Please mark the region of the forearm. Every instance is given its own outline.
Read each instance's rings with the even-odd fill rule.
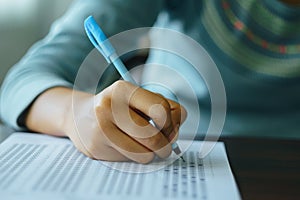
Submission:
[[[93,95],[86,93],[75,91],[69,88],[61,87],[56,87],[48,90],[41,94],[34,102],[29,109],[25,121],[25,123],[28,129],[37,132],[49,134],[57,136],[68,136],[67,130],[70,130],[70,126],[72,126],[73,115],[72,106],[72,97],[77,98],[75,102],[82,102],[86,99],[92,97]]]

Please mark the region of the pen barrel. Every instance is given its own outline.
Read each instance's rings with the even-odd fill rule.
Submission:
[[[125,66],[116,53],[115,53],[111,55],[110,58],[111,61],[121,76],[124,80],[129,82],[135,85],[138,85],[129,72]]]

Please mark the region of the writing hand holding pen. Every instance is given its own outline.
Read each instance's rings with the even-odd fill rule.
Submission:
[[[91,15],[85,21],[85,29],[90,40],[100,53],[104,56],[108,63],[112,63],[125,81],[119,81],[111,86],[119,93],[119,97],[124,97],[124,91],[129,90],[132,92],[126,92],[127,95],[130,94],[128,103],[130,116],[127,120],[136,119],[131,124],[136,123],[131,127],[136,127],[135,124],[146,128],[140,129],[149,133],[142,133],[140,132],[135,134],[131,132],[136,130],[129,130],[132,128],[119,128],[125,132],[123,133],[138,144],[145,147],[144,152],[146,148],[151,152],[153,152],[160,157],[165,157],[169,156],[172,150],[178,155],[181,155],[181,151],[176,142],[178,135],[179,126],[182,124],[186,117],[186,110],[176,102],[165,98],[162,96],[143,89],[139,87],[117,55],[114,49],[105,35]],[[119,122],[127,119],[123,119],[121,120],[115,120],[120,124],[114,124],[117,126],[123,126],[126,124],[130,127],[130,123],[121,123]],[[152,144],[147,142],[147,140],[153,142]],[[122,142],[123,135],[119,140]],[[152,110],[156,107],[156,111]],[[99,123],[101,124],[101,119]],[[131,158],[129,159],[136,160]]]
[[[29,130],[37,132],[46,133],[52,135],[68,137],[79,151],[93,159],[111,161],[127,161],[131,160],[140,163],[147,163],[152,161],[155,155],[161,158],[167,158],[172,152],[172,145],[177,140],[179,126],[183,123],[186,117],[186,111],[181,105],[158,94],[153,93],[127,81],[118,81],[96,94],[80,91],[74,88],[70,88],[62,86],[50,88],[39,95],[28,109],[26,114],[25,125]],[[153,121],[154,126],[150,124],[149,119]]]

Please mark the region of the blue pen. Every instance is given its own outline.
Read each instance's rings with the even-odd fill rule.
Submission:
[[[87,35],[91,42],[96,48],[104,57],[108,63],[112,63],[115,67],[124,80],[132,83],[133,84],[138,85],[134,79],[132,77],[123,63],[120,59],[115,50],[100,27],[92,16],[90,16],[85,20],[84,24],[85,30],[87,34]],[[175,153],[180,156],[181,159],[184,161],[183,157],[179,155],[182,153],[177,143],[176,142],[172,144],[172,148]],[[153,125],[155,126],[154,122],[152,120],[148,121]]]

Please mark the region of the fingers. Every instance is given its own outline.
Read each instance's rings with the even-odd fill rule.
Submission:
[[[184,108],[174,101],[168,100],[162,96],[143,89],[124,81],[118,81],[112,85],[96,97],[96,115],[103,138],[93,138],[94,141],[105,143],[106,149],[97,148],[92,145],[89,152],[95,159],[99,158],[105,160],[124,160],[129,159],[141,163],[148,163],[153,159],[155,154],[162,158],[168,157],[172,151],[171,143],[175,142],[178,136],[179,127],[186,117],[186,112]],[[149,123],[149,119],[154,120],[154,125]],[[102,155],[104,151],[108,154],[106,157]],[[111,156],[116,156],[113,159]]]
[[[174,118],[175,122],[179,121],[180,123],[180,118],[181,108],[179,104],[173,101],[169,101],[160,95],[155,94],[149,91],[143,89],[124,81],[118,81],[113,84],[112,99],[112,112],[119,114],[115,116],[118,122],[118,116],[121,112],[122,116],[123,119],[127,113],[127,119],[129,116],[129,107],[135,110],[137,110],[143,113],[147,116],[154,121],[156,127],[162,131],[166,136],[170,135],[174,128],[174,124],[172,120],[173,116],[180,114]],[[125,105],[130,105],[126,109]]]
[[[105,134],[107,138],[109,141],[109,145],[116,150],[121,154],[131,160],[135,161],[139,163],[147,163],[153,160],[154,156],[154,153],[142,145],[140,144],[132,138],[116,127],[111,129],[109,134]]]
[[[112,99],[112,103],[113,109],[116,104],[120,105],[122,101],[123,105],[129,105],[132,109],[139,110],[154,121],[158,128],[168,127],[171,123],[170,116],[170,108],[168,102],[164,98],[149,91],[143,89],[124,81],[118,81],[113,84]],[[122,110],[122,112],[126,112],[126,110]],[[122,108],[119,105],[118,109]]]
[[[92,159],[110,161],[127,161],[131,160],[113,148],[105,144],[105,139],[102,134],[99,133],[99,129],[95,127],[99,127],[98,123],[97,122],[87,123],[89,124],[83,123],[79,128],[78,126],[76,130],[71,131],[70,129],[69,132],[69,137],[72,141],[76,148],[81,152]],[[77,129],[82,127],[85,131]],[[79,134],[85,134],[79,137],[78,136]],[[94,123],[98,124],[94,126],[93,123]]]
[[[162,158],[166,158],[170,155],[172,151],[171,146],[168,140],[160,131],[150,124],[147,120],[137,113],[134,110],[130,109],[130,120],[128,123],[128,118],[123,120],[116,124],[113,118],[110,122],[107,118],[111,117],[107,114],[103,116],[103,112],[98,112],[102,114],[98,116],[100,125],[104,134],[105,134],[107,140],[107,144],[111,146],[124,155],[132,160],[143,163],[149,162],[153,159],[154,153],[158,156]]]
[[[131,137],[124,132],[118,127],[114,124],[106,120],[103,116],[99,116],[100,120],[99,121],[99,125],[103,128],[101,128],[105,137],[101,140],[105,140],[107,145],[111,147],[120,153],[120,154],[129,159],[135,161],[139,163],[147,163],[153,160],[154,156],[154,153],[144,146],[139,143]]]
[[[172,150],[171,146],[167,137],[158,129],[154,126],[150,124],[148,120],[135,111],[131,109],[130,110],[130,114],[131,118],[135,124],[139,125],[137,126],[132,126],[128,125],[123,127],[124,132],[128,133],[132,138],[142,145],[146,147],[152,151],[157,155],[162,158],[166,158],[167,157],[171,154]]]

